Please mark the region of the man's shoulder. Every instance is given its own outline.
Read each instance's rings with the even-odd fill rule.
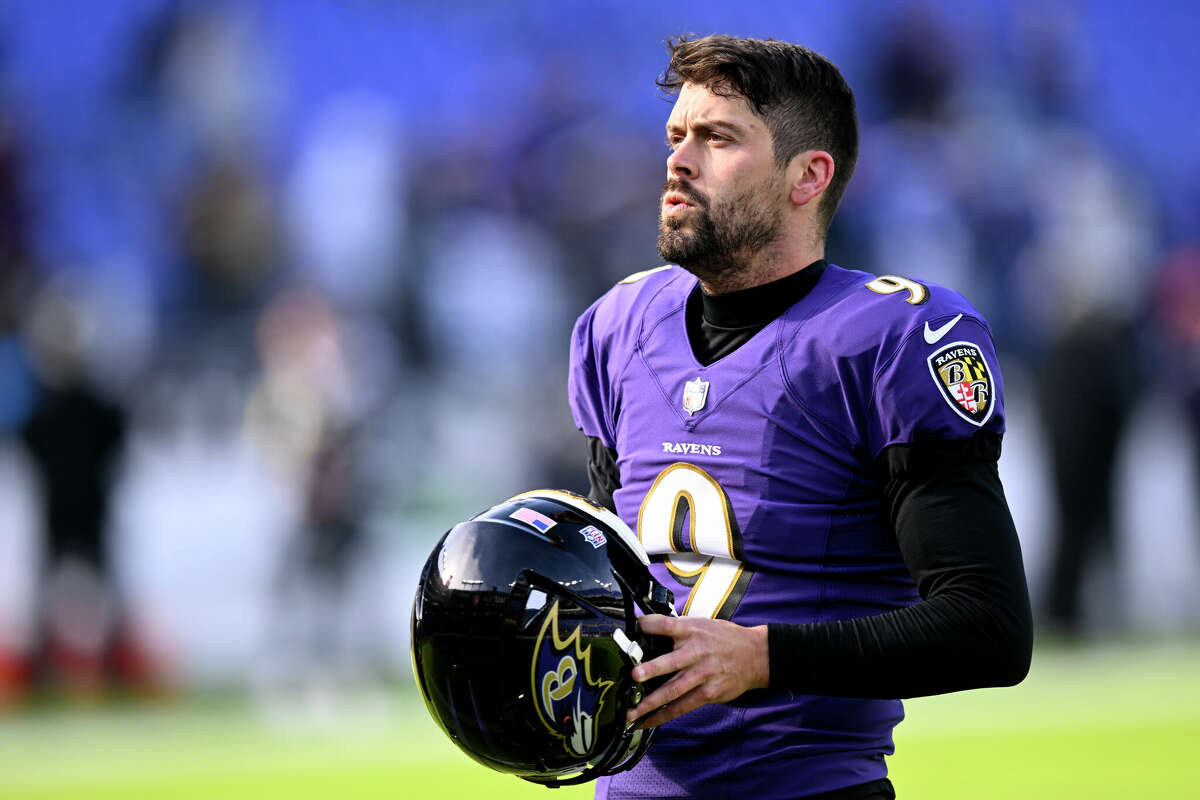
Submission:
[[[614,291],[623,286],[640,285],[644,288],[650,285],[660,285],[664,282],[670,280],[684,272],[680,267],[672,264],[666,264],[659,266],[641,270],[628,275],[623,278],[614,286]]]
[[[578,324],[587,324],[594,334],[640,327],[641,321],[649,316],[668,313],[679,308],[695,285],[695,278],[678,266],[668,264],[634,273],[624,278],[597,299],[581,316]]]
[[[830,347],[850,353],[890,351],[900,346],[903,341],[915,337],[932,346],[950,334],[955,325],[965,319],[987,329],[987,324],[978,310],[959,292],[915,277],[875,274],[831,265],[826,271],[830,289],[826,302],[801,329],[820,336]]]

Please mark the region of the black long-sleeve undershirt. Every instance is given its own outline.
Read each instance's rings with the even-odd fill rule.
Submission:
[[[1018,683],[1028,671],[1032,645],[1032,618],[1019,543],[996,468],[1000,437],[982,433],[960,442],[931,441],[887,449],[875,467],[882,475],[882,501],[902,555],[923,600],[910,607],[862,619],[804,624],[770,623],[768,627],[771,688],[801,693],[851,697],[902,698]],[[612,494],[619,485],[614,451],[588,436],[591,499],[612,509]]]
[[[1001,436],[983,430],[967,440],[923,440],[884,449],[874,464],[884,511],[922,600],[913,606],[866,618],[796,625],[776,622],[768,625],[771,688],[809,694],[878,698],[903,698],[1019,682],[1028,671],[1032,648],[1032,617],[1019,543],[997,470]],[[812,288],[825,264],[820,261],[778,282],[717,298],[697,291],[688,306],[688,330],[693,350],[702,363],[711,363],[740,346]],[[613,509],[613,494],[620,486],[616,451],[588,436],[588,468],[592,500]]]
[[[999,436],[983,433],[963,442],[930,442],[886,450],[880,460],[919,462],[894,473],[883,482],[883,502],[903,557],[922,599],[916,605],[875,616],[842,621],[795,625],[770,624],[768,630],[772,687],[804,693],[877,698],[915,697],[980,687],[1012,685],[1022,680],[1029,670],[1033,634],[1032,617],[1019,542],[991,451],[999,452]]]

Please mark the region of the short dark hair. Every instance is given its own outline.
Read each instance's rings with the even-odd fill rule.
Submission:
[[[781,168],[802,151],[817,149],[828,151],[835,162],[835,173],[819,204],[819,221],[827,230],[854,169],[858,154],[858,128],[854,94],[836,66],[822,55],[796,44],[775,40],[761,40],[720,35],[702,37],[680,36],[666,42],[670,53],[669,65],[656,84],[667,93],[674,96],[687,82],[702,86],[719,95],[744,97],[754,112],[766,122],[771,133],[774,155]]]

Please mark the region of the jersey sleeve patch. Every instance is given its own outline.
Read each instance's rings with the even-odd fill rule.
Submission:
[[[910,318],[902,320],[907,326],[897,349],[876,367],[872,374],[871,398],[864,439],[872,460],[886,447],[897,444],[909,444],[924,439],[950,439],[967,438],[982,428],[1002,435],[1005,428],[1004,384],[994,344],[985,323],[974,315],[949,318],[943,310],[930,318],[943,323],[934,328]]]
[[[937,388],[951,408],[962,418],[976,426],[983,426],[992,415],[995,391],[993,374],[980,347],[970,341],[957,341],[945,345],[928,356],[929,371]]]

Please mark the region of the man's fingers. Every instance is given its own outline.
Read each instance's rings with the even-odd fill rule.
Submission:
[[[766,626],[744,627],[726,621],[695,618],[675,618],[648,614],[643,620],[642,630],[650,634],[670,636],[674,644],[674,650],[636,667],[632,673],[635,680],[642,682],[665,675],[671,675],[666,682],[648,695],[628,715],[628,721],[641,720],[644,727],[654,727],[710,703],[727,702],[749,689],[767,686],[768,678]]]
[[[671,703],[691,691],[698,682],[696,678],[685,673],[677,673],[674,677],[650,694],[643,698],[637,707],[627,712],[627,721],[632,721],[648,714],[663,706]]]
[[[688,655],[684,652],[677,649],[635,667],[632,673],[634,680],[642,682],[678,671],[689,665]]]
[[[675,701],[658,708],[651,714],[641,721],[639,728],[652,728],[679,717],[705,704],[698,691],[692,690]]]
[[[671,637],[675,643],[675,650],[646,662],[633,670],[634,680],[641,682],[680,670],[688,665],[688,656],[680,654],[679,641],[687,631],[686,626],[682,625],[680,619],[651,613],[638,619],[641,633]]]
[[[680,618],[657,614],[648,614],[638,619],[639,628],[644,633],[655,635],[665,635],[673,638],[681,631]]]

